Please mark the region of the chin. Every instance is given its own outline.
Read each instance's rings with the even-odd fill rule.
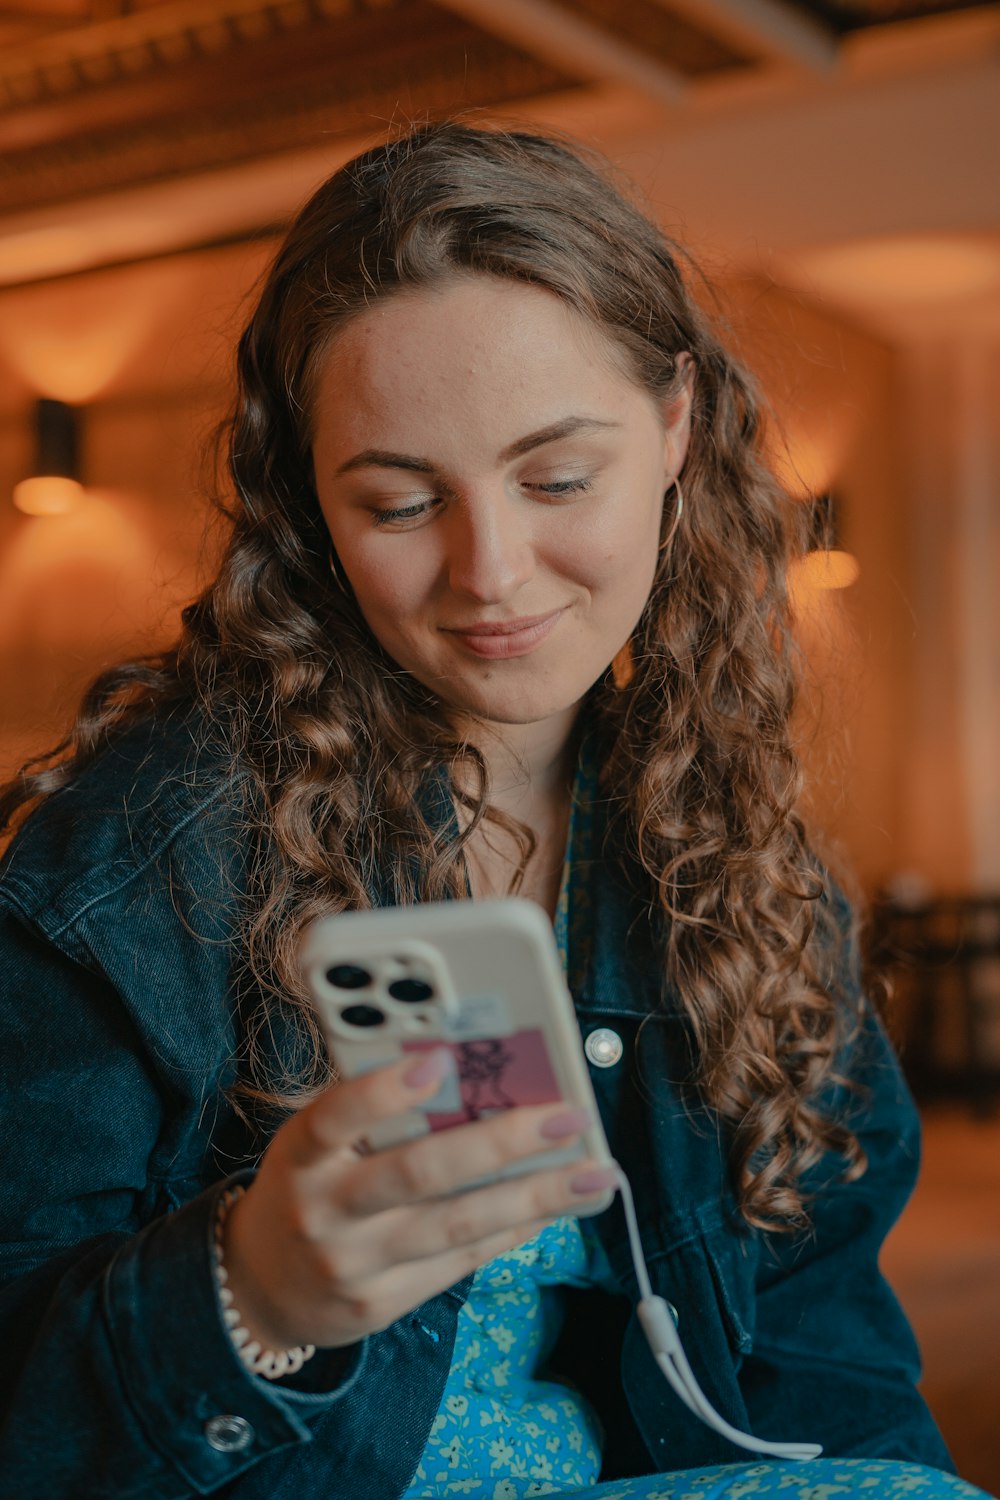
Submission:
[[[557,693],[509,691],[494,694],[482,692],[463,694],[438,690],[443,702],[454,712],[488,722],[513,726],[522,726],[541,722],[567,712],[578,705],[592,684],[586,683],[577,689],[564,687]]]

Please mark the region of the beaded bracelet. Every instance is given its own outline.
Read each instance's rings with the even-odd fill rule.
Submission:
[[[219,1198],[214,1231],[214,1258],[213,1273],[224,1320],[232,1343],[242,1363],[251,1372],[271,1381],[295,1373],[316,1353],[316,1346],[311,1344],[282,1351],[265,1350],[258,1341],[252,1340],[234,1303],[233,1294],[227,1284],[228,1277],[223,1258],[223,1235],[225,1222],[232,1205],[245,1193],[245,1187],[237,1185],[224,1192]]]

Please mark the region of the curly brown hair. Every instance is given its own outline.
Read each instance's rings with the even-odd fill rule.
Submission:
[[[799,1226],[807,1217],[801,1175],[829,1149],[840,1154],[852,1177],[865,1166],[857,1139],[823,1104],[855,1015],[842,982],[826,878],[809,846],[798,809],[802,780],[789,727],[797,684],[785,570],[800,544],[795,511],[762,458],[760,407],[748,376],[722,346],[686,284],[684,256],[583,153],[551,138],[446,121],[367,151],[336,172],[301,210],[278,253],[238,347],[238,396],[225,430],[233,488],[229,542],[216,579],[187,610],[176,649],[105,672],[86,696],[73,735],[45,762],[33,762],[0,798],[0,817],[65,784],[121,724],[169,705],[193,705],[216,730],[253,789],[243,814],[257,857],[246,915],[243,952],[258,1000],[240,1087],[260,1100],[287,1105],[330,1080],[329,1062],[298,974],[297,943],[304,924],[318,914],[370,905],[377,885],[400,901],[466,896],[465,842],[491,810],[486,766],[475,750],[457,740],[433,696],[380,651],[349,592],[331,583],[328,536],[314,492],[310,424],[315,381],[333,337],[363,309],[403,288],[430,287],[458,274],[490,275],[548,288],[616,344],[638,386],[662,400],[679,394],[687,353],[695,366],[691,437],[683,475],[685,508],[629,647],[629,665],[594,685],[587,704],[607,748],[602,776],[627,828],[628,861],[664,937],[664,977],[688,1016],[698,1090],[727,1128],[734,1185],[746,1222],[766,1228]],[[276,1078],[253,1043],[289,1005],[303,1043],[296,1067]],[[470,815],[458,838],[429,815],[420,789],[442,768]],[[531,856],[531,831],[518,829],[524,860]]]

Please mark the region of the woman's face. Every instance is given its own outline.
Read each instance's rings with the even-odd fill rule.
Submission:
[[[689,393],[665,408],[623,374],[612,345],[575,311],[544,289],[483,276],[457,279],[439,288],[396,294],[355,318],[336,339],[320,372],[314,412],[314,458],[317,493],[339,562],[371,630],[386,652],[454,711],[501,724],[529,724],[567,713],[602,674],[634,629],[648,597],[656,565],[664,498],[683,462],[689,427]]]

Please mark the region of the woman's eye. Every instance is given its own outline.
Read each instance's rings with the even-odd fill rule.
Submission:
[[[426,499],[404,506],[374,509],[372,513],[374,524],[378,526],[415,520],[426,515],[435,503],[433,499]]]
[[[589,477],[577,477],[536,483],[531,487],[545,494],[557,497],[585,492],[591,488],[593,480]]]

